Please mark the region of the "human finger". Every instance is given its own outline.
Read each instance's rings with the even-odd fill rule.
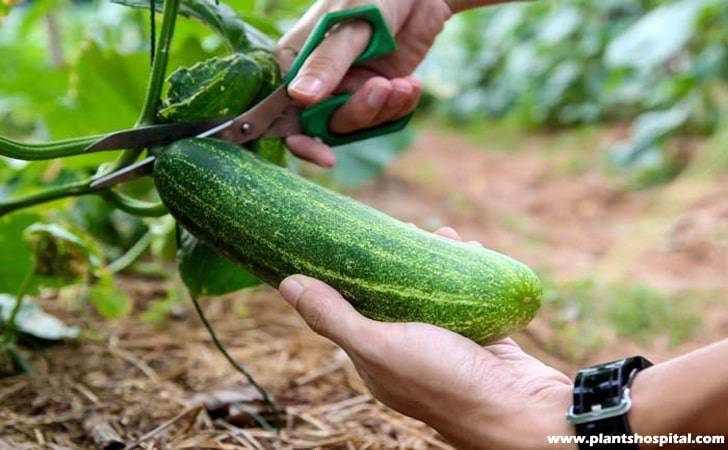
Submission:
[[[392,83],[384,78],[380,77],[373,77],[358,90],[353,95],[333,116],[330,123],[331,130],[336,133],[347,133],[366,128],[371,127],[376,117],[380,115],[388,100],[393,91]]]
[[[336,157],[332,150],[326,145],[320,142],[315,139],[305,135],[294,135],[286,138],[286,144],[294,155],[302,159],[322,167],[333,167],[336,163]]]

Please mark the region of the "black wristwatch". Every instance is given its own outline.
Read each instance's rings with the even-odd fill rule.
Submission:
[[[580,370],[577,375],[574,383],[573,404],[566,416],[568,421],[575,425],[577,435],[587,437],[586,442],[578,445],[580,450],[590,449],[595,450],[629,449],[638,450],[637,444],[607,444],[603,443],[589,444],[591,436],[630,436],[632,433],[628,422],[627,415],[632,405],[630,390],[633,380],[638,372],[652,365],[650,361],[640,356],[636,356],[622,360],[598,365]]]

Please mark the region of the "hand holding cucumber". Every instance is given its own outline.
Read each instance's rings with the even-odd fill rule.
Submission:
[[[295,274],[281,283],[280,292],[314,331],[333,341],[344,349],[374,396],[385,404],[406,415],[419,419],[436,429],[456,448],[514,450],[535,449],[576,450],[575,443],[548,444],[548,436],[572,436],[574,427],[565,420],[565,413],[572,403],[572,383],[568,376],[525,353],[510,337],[481,347],[467,338],[438,327],[419,323],[387,323],[374,321],[361,315],[334,289],[318,280]],[[633,408],[628,416],[632,432],[647,436],[666,436],[671,433],[724,437],[728,416],[725,404],[728,399],[728,338],[710,346],[648,368],[638,374],[632,387]],[[449,227],[436,233],[460,241],[458,234]],[[668,446],[675,449],[695,449],[692,443]],[[725,448],[724,442],[704,446],[706,448]],[[642,449],[664,448],[657,445],[640,445]]]
[[[459,448],[537,448],[545,442],[546,434],[570,433],[563,414],[570,404],[571,382],[567,376],[528,355],[511,339],[504,339],[483,347],[466,338],[441,328],[419,323],[382,323],[363,317],[334,289],[318,280],[300,275],[294,275],[281,282],[280,290],[285,299],[293,305],[313,330],[335,342],[345,350],[372,392],[380,401],[405,414],[428,423]],[[440,236],[460,240],[456,232],[448,227],[437,232]]]

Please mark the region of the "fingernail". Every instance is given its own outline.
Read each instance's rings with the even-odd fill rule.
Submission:
[[[293,305],[298,299],[303,292],[304,289],[303,285],[298,282],[295,277],[289,277],[284,279],[279,286],[279,292],[288,303]]]
[[[381,86],[377,86],[368,94],[367,101],[370,107],[374,109],[379,109],[383,107],[389,96],[389,90]]]
[[[296,91],[297,93],[308,96],[315,96],[322,90],[323,86],[323,82],[320,78],[313,76],[307,75],[298,78],[294,81],[290,87],[290,90]]]

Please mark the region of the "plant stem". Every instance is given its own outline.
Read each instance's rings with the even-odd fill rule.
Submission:
[[[23,143],[0,136],[0,156],[4,156],[9,158],[28,161],[43,160],[47,160],[56,158],[80,155],[85,153],[85,148],[103,136],[93,136],[76,138],[45,143]]]
[[[155,123],[159,100],[161,95],[167,68],[171,43],[176,23],[180,0],[165,0],[162,13],[162,25],[159,34],[159,38],[153,62],[142,109],[135,126],[151,125]],[[142,150],[126,150],[116,163],[115,170],[127,166],[136,160]]]
[[[169,213],[164,204],[160,202],[147,202],[135,199],[116,191],[109,190],[101,192],[101,196],[107,201],[117,208],[130,214],[141,217],[161,217]]]
[[[149,10],[150,30],[150,63],[153,64],[155,57],[156,35],[156,24],[155,19],[156,9],[155,0],[150,0]]]
[[[261,395],[269,410],[274,415],[275,423],[275,429],[280,432],[280,411],[268,394],[255,380],[250,373],[229,354],[224,344],[221,342],[201,307],[198,300],[195,296],[191,296],[192,301],[196,311],[212,339],[214,344],[232,366],[247,379],[247,380],[258,392]],[[258,417],[259,424],[267,429],[271,429],[270,425],[262,417]]]
[[[15,211],[64,198],[82,196],[96,193],[100,195],[107,201],[119,209],[134,215],[142,217],[160,217],[166,215],[168,212],[165,206],[160,202],[156,203],[140,201],[129,197],[120,193],[109,190],[99,190],[91,188],[90,184],[92,180],[88,179],[53,188],[18,199],[3,203],[0,203],[0,217]]]
[[[154,123],[163,86],[169,58],[170,49],[176,23],[180,0],[165,0],[162,15],[162,25],[160,29],[158,42],[156,48],[156,52],[152,66],[144,103],[137,125],[150,125]]]
[[[126,253],[116,260],[111,263],[107,266],[108,271],[112,274],[118,273],[124,270],[130,266],[144,253],[151,243],[153,238],[153,234],[150,230],[140,238]]]
[[[90,194],[96,192],[89,185],[91,180],[86,180],[80,181],[53,188],[34,194],[15,200],[4,203],[0,203],[0,217],[17,210],[64,198],[80,196]]]
[[[33,263],[33,267],[28,272],[22,282],[17,294],[15,304],[11,313],[4,325],[3,339],[6,344],[14,345],[16,338],[16,319],[21,309],[24,298],[30,286],[30,284],[35,274],[35,263]]]
[[[4,347],[6,351],[10,357],[15,373],[25,374],[29,374],[32,372],[32,368],[30,364],[24,356],[20,352],[17,348],[14,343],[5,343]]]

